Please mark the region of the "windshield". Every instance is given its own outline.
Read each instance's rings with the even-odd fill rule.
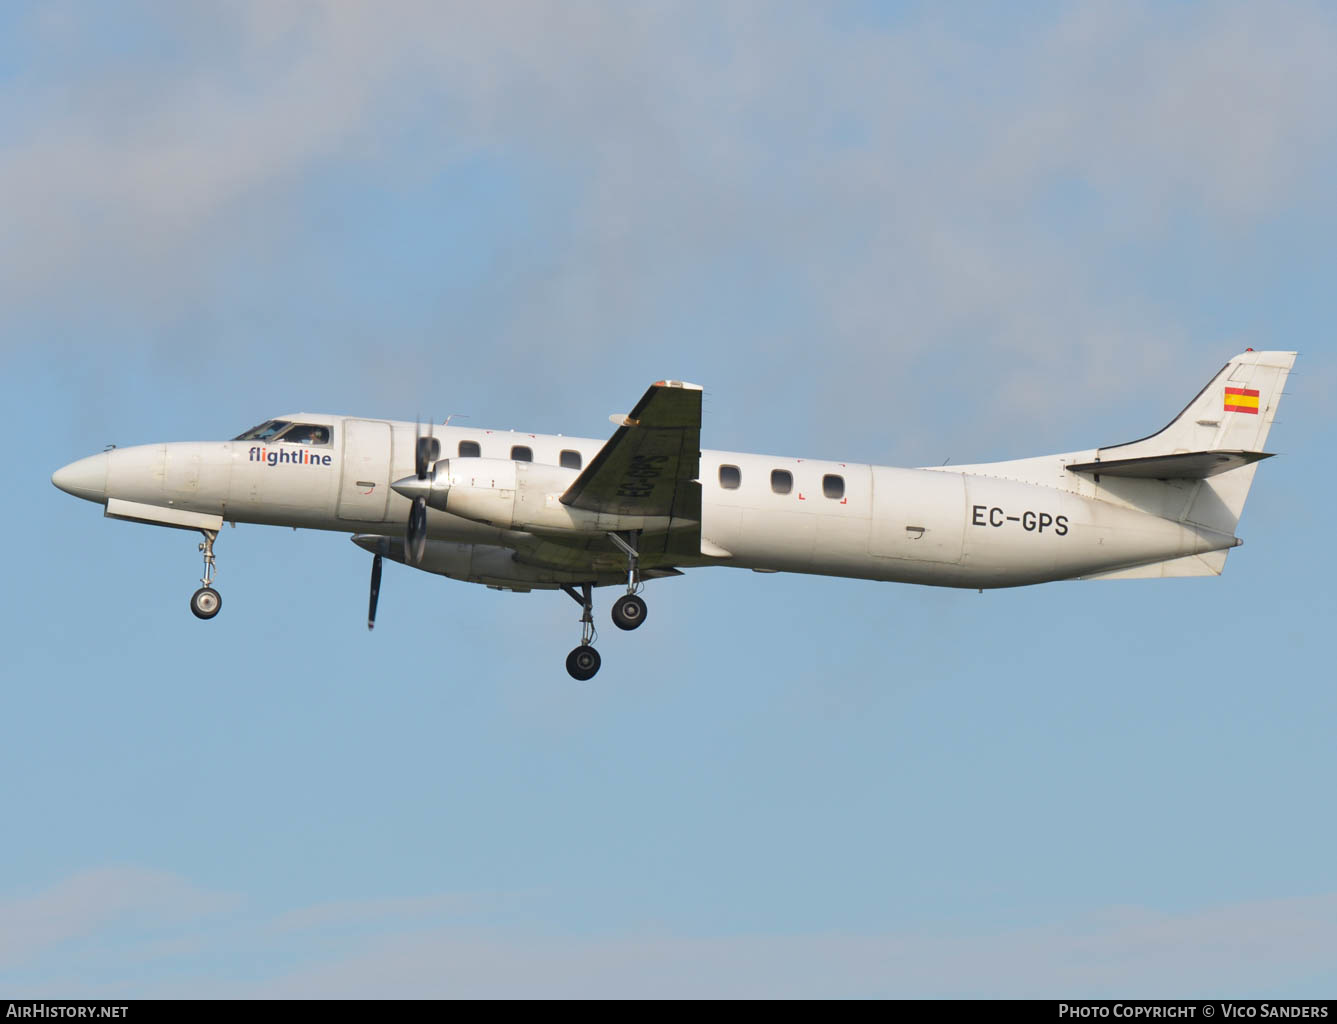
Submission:
[[[272,438],[290,425],[291,421],[279,420],[271,420],[254,427],[233,439],[237,441],[254,440],[266,441]]]

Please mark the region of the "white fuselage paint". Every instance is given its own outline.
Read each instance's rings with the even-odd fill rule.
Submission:
[[[943,469],[910,469],[717,451],[701,452],[703,550],[729,552],[728,556],[675,561],[676,566],[719,564],[765,571],[782,571],[958,587],[1006,587],[1063,579],[1232,547],[1235,539],[1067,489],[990,476],[985,465],[966,472]],[[105,497],[222,517],[226,521],[397,536],[403,533],[410,503],[390,489],[390,483],[413,473],[415,424],[301,413],[288,419],[332,425],[334,438],[328,447],[246,441],[160,444],[117,449],[92,459],[106,459]],[[460,441],[477,442],[483,458],[511,460],[512,445],[531,448],[534,462],[556,466],[563,449],[578,452],[587,466],[605,440],[436,426],[442,458],[455,458]],[[515,533],[430,509],[429,537],[445,544],[514,546]],[[720,466],[738,467],[741,482],[735,490],[721,486]],[[787,494],[772,488],[772,471],[789,472],[793,485]],[[822,481],[829,476],[842,478],[840,498],[826,496]]]

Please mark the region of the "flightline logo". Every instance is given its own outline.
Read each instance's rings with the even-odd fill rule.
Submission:
[[[1226,387],[1224,398],[1224,411],[1245,413],[1257,415],[1259,411],[1259,400],[1260,392],[1256,390]]]
[[[284,449],[271,449],[256,446],[248,450],[249,461],[259,461],[271,467],[281,464],[291,464],[315,466],[331,466],[333,457],[328,454],[321,454],[308,448],[288,450]]]

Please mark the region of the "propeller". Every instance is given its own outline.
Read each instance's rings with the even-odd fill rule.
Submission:
[[[374,629],[382,572],[382,556],[379,552],[374,557],[371,575],[369,608],[368,613],[368,627],[369,631]]]
[[[405,557],[414,565],[421,564],[425,551],[427,536],[427,499],[422,493],[417,493],[412,499],[405,538]],[[418,482],[427,482],[429,469],[440,455],[440,443],[434,436],[434,425],[430,422],[427,436],[422,436],[420,423],[415,424],[415,474]]]

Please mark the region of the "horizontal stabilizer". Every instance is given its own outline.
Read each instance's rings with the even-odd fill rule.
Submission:
[[[1217,576],[1221,574],[1226,563],[1227,549],[1186,556],[1126,569],[1090,574],[1081,578],[1089,580],[1139,579],[1150,579]]]
[[[1071,464],[1065,467],[1068,471],[1120,477],[1167,480],[1172,479],[1204,479],[1272,457],[1272,453],[1236,450],[1213,450]]]

